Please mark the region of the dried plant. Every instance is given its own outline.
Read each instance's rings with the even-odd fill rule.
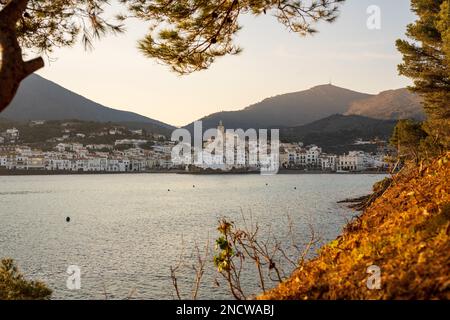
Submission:
[[[205,273],[207,262],[209,258],[209,237],[202,249],[196,242],[194,249],[194,253],[195,257],[194,262],[188,269],[194,272],[194,278],[191,291],[190,299],[197,300],[201,285],[203,277]],[[184,239],[182,242],[182,248],[177,262],[175,266],[170,266],[171,277],[172,283],[177,299],[182,300],[183,295],[180,286],[178,282],[178,275],[187,265],[185,257],[185,250]]]
[[[219,235],[215,242],[215,254],[213,258],[214,265],[221,278],[225,282],[232,297],[238,300],[245,300],[252,297],[245,289],[248,283],[249,278],[255,278],[248,274],[256,274],[256,283],[264,293],[275,285],[284,281],[296,270],[302,267],[311,251],[320,241],[311,223],[309,225],[310,237],[306,243],[301,243],[296,236],[293,220],[288,216],[287,230],[282,240],[278,239],[271,227],[263,230],[250,214],[248,218],[242,213],[242,224],[239,228],[237,224],[224,218],[219,221],[218,229]],[[207,263],[210,259],[209,252],[209,241],[202,249],[196,244],[194,251],[195,261],[193,265],[186,268],[184,243],[177,264],[171,267],[171,278],[176,297],[181,300],[183,297],[178,280],[178,275],[184,270],[193,271],[194,277],[190,299],[198,299],[200,289],[207,267]],[[216,286],[220,286],[220,279],[215,279]]]

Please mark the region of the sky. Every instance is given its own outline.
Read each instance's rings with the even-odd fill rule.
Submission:
[[[177,126],[182,126],[209,114],[225,110],[238,110],[271,96],[308,89],[314,86],[328,83],[357,91],[375,94],[385,90],[401,88],[411,84],[408,79],[398,76],[397,66],[402,60],[395,47],[395,40],[404,37],[406,25],[416,19],[410,9],[410,0],[348,0],[341,8],[340,18],[333,24],[321,23],[317,26],[319,33],[313,36],[302,37],[289,31],[272,16],[244,16],[241,20],[242,29],[235,40],[244,50],[241,55],[218,58],[210,69],[186,76],[180,76],[172,72],[169,68],[143,56],[137,49],[137,42],[147,32],[147,26],[140,22],[127,23],[127,33],[116,36],[109,36],[96,43],[94,51],[85,51],[82,45],[54,50],[47,64],[38,74],[92,100],[109,107],[135,112]],[[380,7],[380,29],[369,29],[366,24],[370,16],[367,12],[368,7],[373,5]]]

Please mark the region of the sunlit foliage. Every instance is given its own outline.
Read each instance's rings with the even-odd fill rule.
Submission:
[[[435,145],[443,151],[449,150],[450,146],[450,6],[448,0],[411,0],[412,11],[418,16],[418,20],[408,26],[406,35],[412,41],[402,40],[397,40],[397,48],[403,55],[403,62],[399,67],[400,74],[409,77],[415,82],[411,89],[424,97],[424,105],[427,116],[427,122],[424,128],[430,137],[427,142]]]
[[[318,257],[310,261],[292,275],[290,279],[271,292],[259,298],[264,299],[450,299],[450,276],[448,269],[450,258],[450,178],[450,152],[428,165],[420,167],[415,165],[405,167],[400,174],[394,176],[392,186],[370,206],[363,214],[348,225],[342,235],[321,249]],[[366,269],[374,264],[381,269],[381,289],[371,289],[367,287],[368,274]]]
[[[43,300],[50,299],[52,292],[46,285],[41,282],[35,281],[27,281],[19,271],[17,267],[11,259],[4,259],[0,261],[0,300]]]
[[[128,8],[132,15],[140,19],[148,20],[152,23],[149,34],[139,43],[139,47],[144,54],[172,67],[177,73],[184,74],[208,68],[218,57],[240,53],[241,49],[233,40],[240,29],[239,18],[243,15],[252,15],[271,14],[290,31],[303,35],[315,33],[314,24],[320,21],[332,22],[338,17],[339,4],[344,0],[199,0],[156,0],[152,1],[130,0],[121,0]],[[261,30],[262,36],[265,30]]]

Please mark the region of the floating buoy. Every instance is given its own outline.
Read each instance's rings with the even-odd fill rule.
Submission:
[[[70,222],[71,218],[70,217],[66,217],[66,222]]]
[[[294,190],[298,189],[296,188],[298,187],[294,187]]]
[[[195,188],[195,185],[193,185],[193,188]]]

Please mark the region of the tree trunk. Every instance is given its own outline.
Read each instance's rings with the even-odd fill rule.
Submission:
[[[17,22],[25,10],[29,0],[11,0],[0,13],[0,51],[1,55],[0,62],[0,112],[4,110],[11,102],[16,94],[20,84],[26,77],[45,66],[42,58],[38,58],[24,62],[22,54],[22,50],[18,42],[16,28]]]

